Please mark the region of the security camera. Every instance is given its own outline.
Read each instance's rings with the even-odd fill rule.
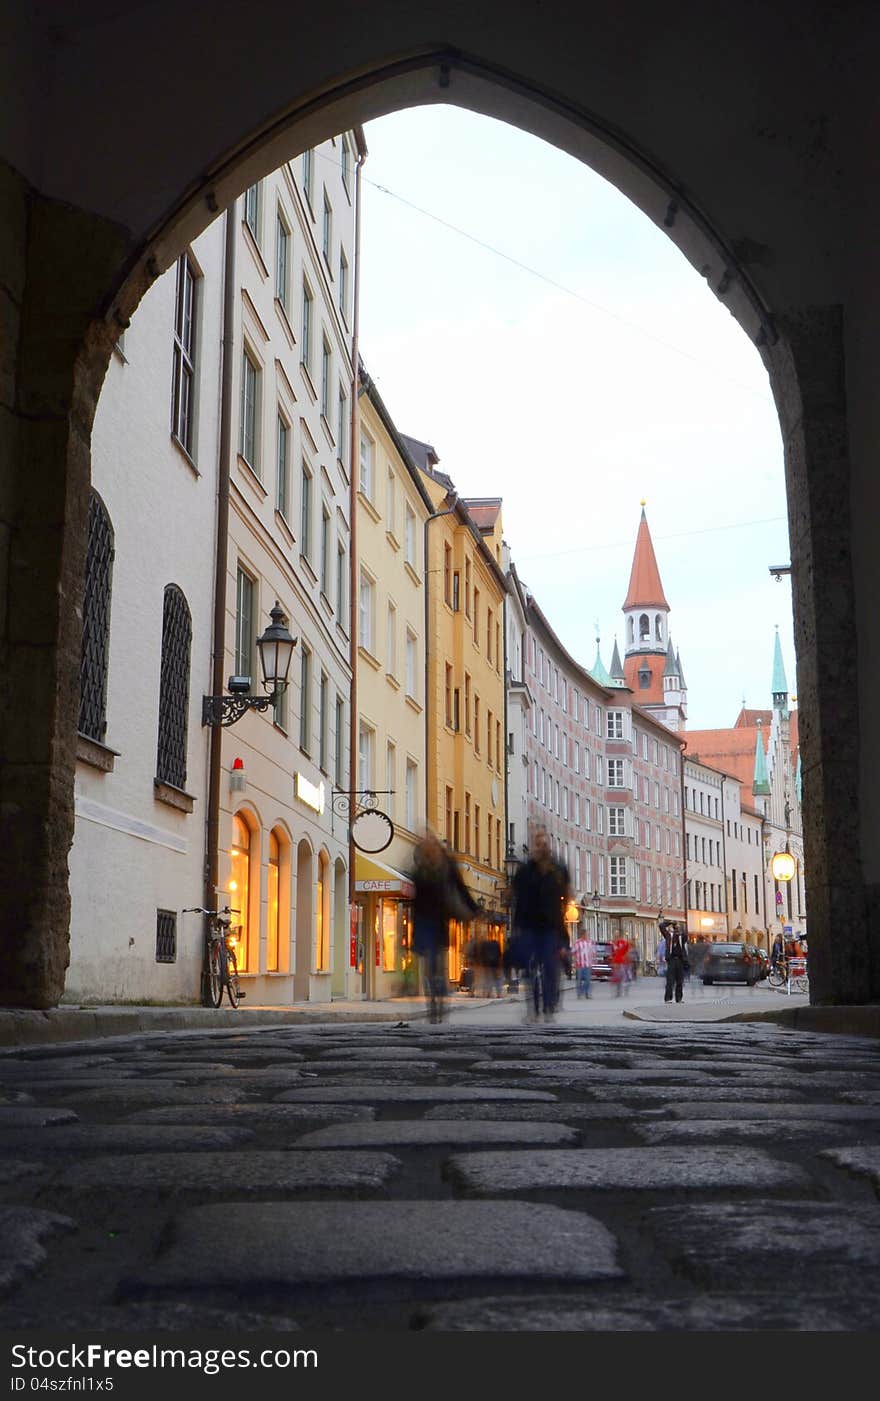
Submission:
[[[246,675],[233,675],[228,678],[228,690],[234,694],[245,694],[250,692],[251,688],[251,677]]]

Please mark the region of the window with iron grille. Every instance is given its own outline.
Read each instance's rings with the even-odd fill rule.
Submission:
[[[178,261],[177,270],[173,367],[172,433],[190,455],[193,450],[194,392],[195,378],[196,273],[187,255],[183,254]]]
[[[164,596],[156,776],[162,781],[181,789],[185,789],[190,660],[192,628],[190,611],[183,593],[175,584],[166,586]]]
[[[107,510],[98,494],[92,490],[90,497],[86,572],[83,602],[83,623],[80,686],[80,710],[78,727],[81,734],[99,742],[104,741],[107,726],[106,711],[112,569],[114,557],[114,534]]]
[[[176,963],[176,912],[157,908],[156,917],[156,963]]]

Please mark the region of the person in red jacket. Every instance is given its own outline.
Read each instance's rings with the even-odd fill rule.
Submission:
[[[613,942],[611,957],[612,969],[612,980],[616,986],[617,995],[628,992],[630,956],[630,947],[627,939],[619,938]]]

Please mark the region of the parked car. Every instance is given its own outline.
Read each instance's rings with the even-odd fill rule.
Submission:
[[[593,956],[592,977],[598,980],[610,980],[612,976],[612,951],[613,947],[612,942],[594,941],[593,950]]]
[[[744,943],[716,942],[709,946],[702,972],[702,980],[705,986],[718,982],[741,982],[753,987],[761,977],[761,961],[757,950]]]
[[[763,980],[767,978],[770,966],[769,956],[764,950],[752,945],[748,945],[749,950],[758,961],[759,971],[759,980]]]

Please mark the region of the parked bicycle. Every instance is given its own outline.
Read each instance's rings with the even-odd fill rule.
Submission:
[[[182,912],[198,913],[208,918],[209,922],[207,936],[206,969],[207,993],[211,1007],[219,1008],[222,1003],[224,988],[234,1009],[246,995],[240,988],[235,951],[233,946],[236,941],[232,933],[232,915],[241,913],[228,907],[211,911],[202,907],[190,907]]]
[[[805,960],[796,958],[788,959],[781,955],[769,970],[766,981],[768,987],[778,989],[785,987],[790,992],[807,992],[809,988]]]

